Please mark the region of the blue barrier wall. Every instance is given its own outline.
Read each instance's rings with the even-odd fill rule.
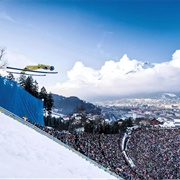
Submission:
[[[26,116],[28,119],[28,120],[39,124],[43,126],[44,125],[43,108],[43,101],[39,100],[41,99],[36,98],[23,89],[17,82],[6,79],[7,78],[0,77],[0,106],[1,106],[11,112],[22,118],[22,117]]]

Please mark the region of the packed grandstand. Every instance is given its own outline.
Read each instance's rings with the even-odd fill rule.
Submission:
[[[86,133],[82,132],[78,133],[61,132],[57,130],[36,124],[40,128],[54,137],[58,139],[67,145],[73,148],[77,151],[88,157],[104,167],[115,173],[121,177],[125,179],[176,179],[180,178],[180,128],[149,128],[145,127],[145,128],[140,127],[135,129],[132,129],[123,135],[117,134],[94,134]]]

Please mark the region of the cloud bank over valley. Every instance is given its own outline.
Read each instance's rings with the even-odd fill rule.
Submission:
[[[87,100],[91,100],[100,99],[106,97],[106,99],[116,97],[129,96],[127,95],[142,93],[151,93],[156,92],[167,91],[176,92],[180,90],[180,83],[179,79],[180,75],[180,50],[176,50],[172,56],[171,60],[167,62],[157,63],[152,64],[148,62],[144,62],[133,59],[129,59],[126,54],[117,62],[112,60],[106,61],[102,67],[98,70],[94,69],[90,67],[86,67],[81,61],[77,61],[74,65],[72,69],[67,72],[68,80],[62,83],[58,83],[54,86],[49,87],[50,91],[54,93],[61,94],[65,96],[77,96],[83,99]]]

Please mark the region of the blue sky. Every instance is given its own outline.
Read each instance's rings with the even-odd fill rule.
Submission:
[[[170,61],[174,52],[179,49],[180,29],[180,0],[159,1],[113,0],[55,0],[25,0],[0,0],[0,31],[1,47],[6,47],[7,51],[7,58],[10,66],[15,66],[24,67],[28,63],[35,64],[42,63],[54,65],[59,74],[55,78],[51,76],[46,79],[38,79],[38,82],[46,86],[52,86],[57,83],[62,83],[68,79],[67,72],[72,70],[78,60],[85,66],[97,71],[101,69],[105,62],[111,60],[117,62],[126,54],[131,59],[136,59],[139,61],[148,61],[152,63],[160,63]]]

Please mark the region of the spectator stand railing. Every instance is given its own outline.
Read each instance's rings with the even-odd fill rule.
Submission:
[[[107,169],[104,167],[100,165],[96,162],[84,155],[74,149],[66,144],[65,144],[59,140],[55,137],[42,130],[36,126],[27,121],[26,121],[18,116],[7,110],[0,106],[0,112],[5,114],[6,115],[23,124],[26,125],[31,128],[37,131],[37,132],[42,134],[59,144],[75,153],[87,161],[88,161],[95,166],[105,171],[113,176],[118,179],[123,180],[123,177],[121,177],[118,175],[112,172],[108,169]]]

